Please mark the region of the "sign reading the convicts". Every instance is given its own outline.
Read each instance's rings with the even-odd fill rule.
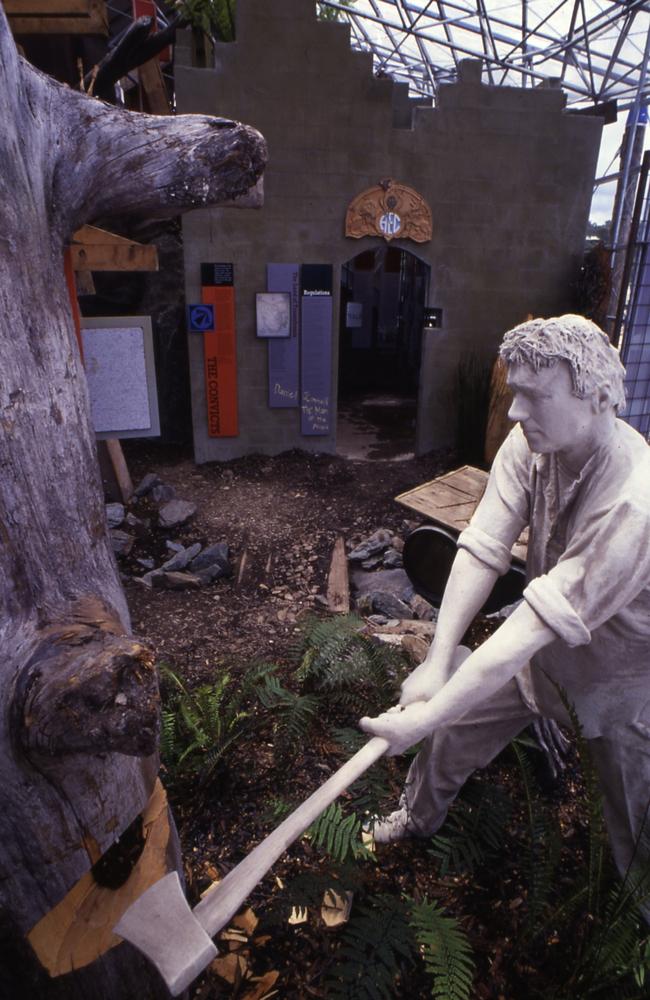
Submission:
[[[332,338],[332,267],[328,265],[303,265],[301,278],[302,290],[301,315],[301,433],[308,436],[327,435],[331,432]]]
[[[297,408],[299,404],[299,345],[300,323],[300,269],[298,264],[276,264],[272,263],[267,265],[267,291],[274,293],[286,292],[290,294],[290,336],[286,338],[268,340],[268,364],[269,406],[273,408]]]
[[[204,332],[204,354],[206,401],[209,437],[230,437],[238,435],[237,371],[234,287],[226,285],[203,285],[201,294],[202,304],[212,306],[214,313],[214,329]],[[202,277],[206,274],[202,267]]]

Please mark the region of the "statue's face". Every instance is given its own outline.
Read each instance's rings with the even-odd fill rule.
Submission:
[[[594,406],[592,397],[581,399],[574,395],[569,364],[565,361],[561,361],[551,368],[542,368],[537,372],[528,364],[513,364],[509,366],[507,381],[513,395],[513,402],[508,413],[510,419],[521,424],[524,435],[531,450],[539,453],[562,452],[571,453],[593,434],[598,411]]]

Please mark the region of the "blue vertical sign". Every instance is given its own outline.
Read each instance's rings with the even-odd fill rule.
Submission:
[[[267,264],[267,292],[288,292],[291,297],[291,334],[289,338],[269,339],[268,344],[268,360],[269,406],[275,408],[296,408],[300,405],[299,390],[300,276],[299,264]]]
[[[328,265],[303,265],[301,271],[301,399],[301,433],[306,436],[329,435],[331,430],[332,354],[332,267]]]

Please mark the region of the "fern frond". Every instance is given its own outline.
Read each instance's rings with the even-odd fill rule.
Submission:
[[[472,956],[472,949],[458,921],[454,918],[446,915],[436,902],[430,903],[426,900],[421,903],[413,905],[410,916],[410,921],[415,931],[417,941],[424,952],[425,967],[434,978],[432,995],[440,1000],[470,1000],[474,974],[474,962]]]
[[[375,857],[372,851],[365,847],[361,838],[362,824],[359,818],[353,813],[345,816],[339,803],[332,803],[306,832],[306,836],[310,838],[315,845],[324,849],[335,861],[342,863],[350,858],[375,861]]]
[[[485,862],[488,857],[496,853],[502,848],[506,827],[512,811],[512,804],[507,794],[498,787],[471,784],[466,786],[452,808],[441,832],[430,839],[428,853],[438,860],[442,877],[449,873],[470,872]]]
[[[395,994],[395,980],[404,966],[412,963],[415,957],[415,942],[407,917],[407,909],[402,901],[391,896],[384,895],[373,898],[354,912],[344,932],[336,961],[330,971],[326,985],[328,1000],[393,1000]]]

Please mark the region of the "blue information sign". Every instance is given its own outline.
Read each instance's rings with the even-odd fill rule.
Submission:
[[[203,332],[214,331],[215,327],[214,312],[214,306],[210,304],[190,304],[188,307],[188,325],[190,332]]]

